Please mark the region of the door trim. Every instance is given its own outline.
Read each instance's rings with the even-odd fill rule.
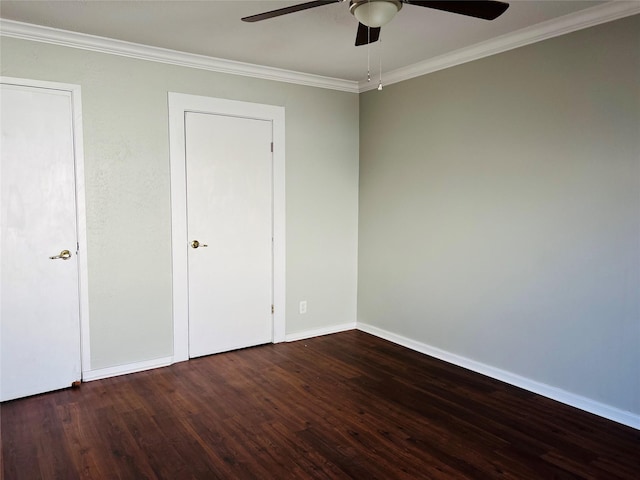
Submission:
[[[273,343],[285,342],[285,253],[285,107],[169,92],[168,97],[171,183],[172,250],[173,348],[173,363],[189,360],[188,319],[187,222],[186,187],[185,126],[185,112],[193,112],[224,115],[272,121],[274,150],[273,155],[273,287],[274,312],[273,317]]]
[[[0,83],[10,85],[57,90],[70,92],[72,104],[73,142],[75,173],[76,232],[78,247],[77,253],[78,259],[79,306],[80,330],[81,371],[82,379],[91,370],[89,305],[88,282],[87,234],[86,215],[85,186],[83,136],[81,85],[19,78],[4,76],[0,76]]]

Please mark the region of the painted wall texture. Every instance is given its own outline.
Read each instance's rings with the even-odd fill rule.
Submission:
[[[291,334],[355,321],[363,322],[472,360],[636,414],[640,413],[640,57],[638,46],[640,18],[636,16],[574,33],[359,95],[215,73],[8,38],[0,44],[2,75],[82,85],[89,254],[92,369],[156,359],[172,354],[170,198],[167,91],[278,105],[286,107],[287,333]],[[298,301],[308,300],[308,314],[298,315]]]
[[[556,38],[369,92],[360,97],[360,196],[358,321],[491,366],[630,412],[640,413],[640,98],[639,15]]]
[[[3,37],[1,47],[1,74],[7,76],[79,84],[82,88],[88,236],[91,370],[172,356],[170,185],[167,91],[284,106],[286,110],[286,232],[287,334],[356,321],[358,162],[358,95],[354,94],[222,74]],[[298,315],[298,301],[308,300],[308,314]]]

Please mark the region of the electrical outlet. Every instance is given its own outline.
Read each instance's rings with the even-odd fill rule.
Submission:
[[[299,313],[302,314],[306,314],[307,312],[307,302],[305,299],[304,301],[300,301],[299,306]]]

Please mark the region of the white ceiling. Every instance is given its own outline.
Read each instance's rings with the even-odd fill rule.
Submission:
[[[367,47],[354,47],[357,22],[348,10],[348,3],[338,3],[315,8],[256,23],[240,22],[241,17],[296,4],[303,1],[240,0],[212,1],[106,1],[100,0],[78,1],[15,1],[1,0],[0,5],[0,18],[117,39],[140,44],[352,81],[363,81],[367,71]],[[564,0],[510,1],[510,8],[495,21],[487,21],[406,4],[395,18],[382,29],[382,41],[371,45],[371,70],[377,73],[381,52],[383,72],[396,70],[515,32],[524,28],[605,3],[600,1]]]

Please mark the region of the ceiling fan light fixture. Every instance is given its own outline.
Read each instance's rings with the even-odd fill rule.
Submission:
[[[402,7],[402,3],[397,0],[351,0],[350,11],[356,18],[362,24],[372,28],[377,28],[383,26],[391,20]]]

